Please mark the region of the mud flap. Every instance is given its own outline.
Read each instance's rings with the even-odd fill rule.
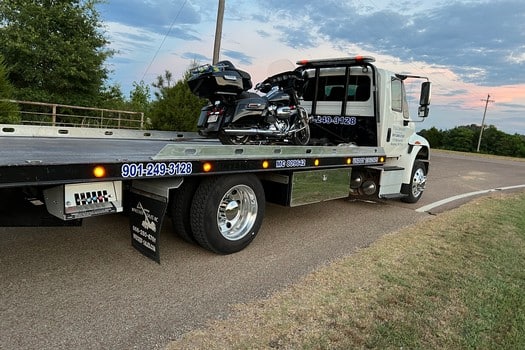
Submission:
[[[160,257],[159,244],[160,232],[162,228],[162,223],[168,204],[167,198],[150,193],[147,193],[133,188],[130,192],[130,229],[132,246],[144,255],[160,264]]]

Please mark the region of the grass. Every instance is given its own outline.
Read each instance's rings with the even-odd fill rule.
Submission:
[[[525,193],[509,195],[498,194],[481,199],[402,231],[387,235],[368,248],[310,274],[299,283],[267,299],[238,306],[227,320],[212,321],[206,329],[196,330],[169,345],[167,349],[402,349],[525,349],[525,239]]]

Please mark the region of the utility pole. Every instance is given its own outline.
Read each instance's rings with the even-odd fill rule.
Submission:
[[[212,65],[213,63],[214,65],[218,62],[219,58],[220,49],[222,33],[223,20],[224,14],[225,0],[219,0],[216,27],[214,46]]]
[[[478,154],[480,150],[480,146],[483,132],[485,123],[485,119],[487,108],[489,102],[495,102],[494,100],[490,100],[490,94],[488,94],[486,99],[481,99],[481,101],[485,101],[485,107],[482,121],[480,133],[477,148],[477,150]]]

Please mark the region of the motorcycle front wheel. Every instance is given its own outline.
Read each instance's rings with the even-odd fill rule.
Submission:
[[[293,143],[296,145],[306,145],[309,143],[310,139],[310,130],[308,121],[304,118],[302,118],[296,123],[297,128],[302,130],[294,133],[293,138]]]

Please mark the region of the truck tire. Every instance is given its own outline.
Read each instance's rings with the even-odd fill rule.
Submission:
[[[400,200],[404,202],[409,203],[415,203],[421,198],[424,188],[426,181],[426,169],[424,163],[420,161],[416,160],[414,163],[411,175],[410,184],[404,184],[402,193],[408,195]]]
[[[198,186],[198,182],[192,179],[189,179],[184,181],[180,188],[176,189],[172,194],[172,198],[169,210],[172,223],[172,229],[177,236],[189,243],[197,243],[193,235],[191,227],[191,205],[193,197]]]
[[[191,207],[191,226],[195,240],[204,248],[219,254],[229,254],[237,252],[248,246],[258,233],[263,219],[265,208],[264,190],[260,181],[254,174],[237,175],[214,177],[204,179],[196,190]]]

